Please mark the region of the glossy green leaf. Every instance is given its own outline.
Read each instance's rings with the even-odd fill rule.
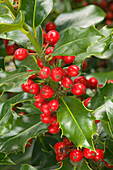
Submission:
[[[95,53],[95,49],[91,52],[89,51],[88,53],[88,50],[93,44],[97,42],[102,38],[105,37],[93,26],[86,28],[79,28],[81,27],[73,28],[68,28],[61,37],[54,49],[52,56],[56,56],[59,55],[63,56],[68,55],[74,55],[76,56],[75,60],[76,62],[80,62],[87,57],[92,55],[93,54],[97,54]],[[100,48],[100,52],[101,54],[101,50]]]
[[[34,166],[38,166],[40,170],[41,169],[45,169],[48,168],[48,169],[53,166],[56,165],[57,165],[56,155],[53,150],[52,147],[54,147],[54,146],[58,141],[53,137],[48,135],[46,136],[42,136],[37,138],[37,140],[35,140],[34,146],[32,154],[32,165]]]
[[[41,24],[43,21],[48,15],[51,11],[53,7],[53,1],[51,0],[31,0],[33,1],[29,0],[23,0],[25,1],[21,1],[21,9],[25,15],[25,19],[26,23],[32,27],[34,27],[34,28]]]
[[[92,137],[96,132],[95,118],[94,118],[89,110],[86,110],[80,101],[74,97],[69,96],[67,97],[61,98],[60,103],[60,107],[57,113],[58,122],[60,123],[60,127],[62,130],[62,134],[64,135],[78,147],[83,147],[88,148],[94,150],[93,142],[92,141]]]
[[[92,170],[89,166],[87,161],[85,160],[83,160],[77,168],[77,170]]]
[[[20,103],[26,101],[32,100],[32,95],[30,95],[26,93],[21,93],[9,99],[4,102],[1,102],[0,105],[0,135],[2,135],[8,132],[9,132],[13,125],[14,120],[14,116],[12,112],[12,109],[13,105],[18,104],[16,103]]]
[[[6,152],[4,153],[8,154],[12,152],[17,152],[22,150],[23,152],[25,149],[25,145],[28,139],[29,140],[31,138],[36,137],[46,132],[47,130],[47,124],[43,124],[40,120],[40,113],[39,115],[37,110],[37,114],[30,114],[19,117],[17,119],[13,124],[13,126],[11,130],[9,132],[4,135],[0,136],[0,148],[1,152]]]
[[[22,27],[24,23],[24,15],[21,10],[14,21],[13,20],[9,15],[6,15],[0,16],[0,22],[1,20],[0,25],[0,34],[6,32],[18,29]]]
[[[27,164],[23,164],[20,169],[21,170],[38,170],[36,168],[32,166]]]
[[[8,8],[5,7],[0,5],[0,16],[5,15],[3,14],[8,14],[9,12]]]
[[[88,27],[92,25],[96,24],[100,22],[105,19],[105,14],[103,10],[96,6],[92,5],[88,5],[87,7],[77,9],[70,12],[60,14],[57,18],[56,17],[55,23],[57,26],[58,31],[63,31],[69,27],[80,27],[78,26],[84,27]]]
[[[13,87],[11,88],[15,88],[15,91],[17,87],[21,87],[21,84],[25,82],[26,80],[27,82],[28,77],[33,74],[37,72],[38,71],[30,71],[32,72],[28,72],[14,73],[12,72],[8,74],[8,76],[1,79],[0,80],[0,87],[4,86],[3,87],[3,90],[6,91],[7,91],[8,86],[10,86],[10,88]]]
[[[13,164],[15,163],[8,157],[3,153],[0,153],[0,165]]]
[[[74,170],[74,167],[70,161],[70,158],[68,158],[64,159],[62,162],[61,160],[62,163],[61,168],[58,169],[63,170]]]
[[[113,165],[113,148],[112,150],[113,146],[113,139],[111,138],[107,138],[106,140],[105,147],[104,160],[108,162],[109,164]]]

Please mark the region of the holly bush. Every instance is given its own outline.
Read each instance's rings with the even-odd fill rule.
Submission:
[[[103,25],[103,21],[106,17],[105,13],[99,6],[91,5],[81,8],[73,9],[69,0],[62,1],[44,0],[25,0],[21,1],[5,0],[0,0],[0,47],[1,51],[0,60],[0,114],[0,168],[3,170],[11,170],[15,169],[26,170],[50,170],[54,169],[69,170],[96,170],[105,170],[113,167],[113,70],[113,41],[112,35],[113,29]],[[6,66],[4,63],[7,56],[13,58],[14,70],[6,71]]]

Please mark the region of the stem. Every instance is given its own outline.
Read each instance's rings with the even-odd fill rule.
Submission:
[[[4,2],[5,4],[10,10],[14,17],[18,16],[17,15],[17,13],[12,4],[10,1],[11,0],[5,0]]]
[[[38,53],[28,53],[28,55],[38,55]]]
[[[35,1],[34,9],[33,16],[33,29],[34,37],[37,38],[36,30],[35,23],[35,18],[36,6],[36,0]]]
[[[0,56],[0,69],[1,67],[4,71],[5,70],[4,61],[4,57]]]

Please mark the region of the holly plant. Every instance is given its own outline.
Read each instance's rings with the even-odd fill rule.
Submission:
[[[91,5],[82,8],[72,9],[70,3],[70,8],[66,8],[63,13],[56,12],[56,1],[50,0],[0,0],[0,41],[1,45],[0,68],[0,123],[0,168],[3,170],[12,170],[16,169],[25,170],[50,170],[54,169],[69,170],[105,170],[113,167],[113,73],[112,68],[113,46],[112,37],[113,29],[103,25],[102,21],[105,19],[105,13],[99,6]],[[8,57],[12,57],[14,69],[7,72],[5,62]],[[54,21],[51,19],[54,14]],[[64,2],[69,4],[69,0]],[[98,61],[100,65],[96,66]],[[63,2],[58,2],[62,4]]]

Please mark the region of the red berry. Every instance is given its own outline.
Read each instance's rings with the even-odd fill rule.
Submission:
[[[68,67],[68,72],[71,77],[75,77],[79,74],[79,70],[80,70],[78,66],[76,65],[72,65]]]
[[[80,162],[78,161],[82,160],[83,156],[83,154],[81,150],[75,149],[71,151],[70,154],[70,159],[74,162]]]
[[[42,112],[47,115],[49,115],[53,112],[51,110],[50,112],[48,105],[48,101],[44,101],[46,102],[42,103],[40,110]]]
[[[56,29],[56,25],[52,22],[48,22],[45,26],[45,30],[48,32],[51,30],[55,30]]]
[[[46,30],[45,32],[42,28],[43,40],[44,43],[46,36]]]
[[[37,65],[41,68],[43,68],[43,64],[41,60],[41,59],[38,58],[37,61]]]
[[[108,5],[107,1],[106,0],[102,0],[100,4],[101,9],[102,8],[106,8]]]
[[[88,83],[89,88],[94,89],[96,89],[98,84],[98,80],[94,77],[92,77],[87,81],[87,85]]]
[[[59,123],[57,121],[57,116],[56,115],[52,117],[51,121],[51,125],[54,126],[59,126]]]
[[[54,146],[54,152],[58,155],[65,155],[66,151],[66,146],[64,142],[57,142]]]
[[[24,60],[28,57],[28,53],[27,50],[23,48],[20,48],[16,50],[14,55],[17,60]]]
[[[7,46],[6,45],[6,50],[8,55],[14,55],[15,49],[15,44]]]
[[[27,115],[23,112],[21,112],[20,111],[19,116],[23,115]]]
[[[72,93],[75,95],[81,95],[86,93],[86,88],[83,84],[79,83],[76,83],[72,88]]]
[[[109,80],[108,79],[107,84],[109,83],[112,83],[113,85],[113,80]]]
[[[35,108],[36,106],[39,110],[41,108],[42,102],[34,102]]]
[[[111,25],[112,24],[112,20],[107,19],[106,22],[107,25]]]
[[[111,11],[107,11],[106,14],[106,18],[108,19],[112,19],[113,17],[113,13]]]
[[[49,125],[48,130],[49,133],[53,134],[57,134],[60,130],[61,129],[57,126],[55,126]]]
[[[113,3],[111,3],[110,6],[110,10],[113,11]]]
[[[63,160],[68,157],[68,154],[64,154],[66,155],[56,155],[56,160],[59,162]]]
[[[63,142],[64,142],[66,146],[72,146],[73,144],[73,142],[69,141],[69,140],[66,136],[63,140]]]
[[[62,59],[65,64],[70,64],[75,60],[75,56],[63,56],[63,58]]]
[[[64,70],[60,67],[56,67],[52,69],[51,74],[51,79],[56,82],[59,82],[62,78],[64,75]]]
[[[46,99],[50,98],[54,95],[54,91],[52,87],[47,85],[45,86],[43,86],[40,91],[40,93],[44,99]]]
[[[54,49],[54,47],[48,47],[46,50],[45,54],[47,55],[52,53]]]
[[[36,100],[36,102],[43,102],[44,100],[44,99],[41,95],[40,93],[36,94],[34,97]]]
[[[90,149],[86,148],[84,148],[83,153],[84,157],[88,159],[93,159],[96,154],[95,152]]]
[[[79,83],[83,83],[81,84],[86,85],[87,81],[85,77],[84,76],[80,76],[74,79],[74,84]]]
[[[27,83],[23,83],[22,86],[23,91],[29,93],[30,91],[29,92],[30,88],[29,90],[30,85],[34,83],[30,78],[29,80],[28,78]]]
[[[99,120],[95,120],[95,124],[99,123],[101,121]]]
[[[90,101],[92,97],[88,98],[83,101],[84,106],[87,107],[87,106]]]
[[[29,79],[35,79],[37,76],[37,74],[34,74],[30,76]],[[32,70],[27,70],[27,72],[34,71]]]
[[[51,69],[48,67],[43,67],[39,72],[39,74],[40,78],[45,79],[46,79],[50,76],[51,72]]]
[[[4,39],[3,39],[5,46],[7,46],[9,41],[10,40]]]
[[[58,39],[59,41],[60,36],[58,32],[54,30],[49,31],[46,35],[46,38],[48,42],[52,45],[55,45],[53,44],[57,43]]]
[[[38,84],[36,83],[34,83],[30,85],[29,88],[31,94],[37,94],[39,92],[40,88]]]
[[[87,67],[87,63],[84,59],[82,67],[82,71],[84,71]]]
[[[51,100],[48,104],[49,110],[52,111],[56,111],[57,110],[59,106],[59,102],[56,100]]]
[[[73,80],[72,82],[71,78],[67,77],[63,77],[63,79],[61,81],[62,86],[66,88],[71,88],[73,85]]]
[[[47,124],[50,123],[52,116],[50,115],[45,115],[43,112],[40,116],[40,118],[42,122]]]
[[[95,162],[99,162],[103,161],[104,156],[103,152],[99,149],[95,149],[96,151],[96,153],[93,159]]]

